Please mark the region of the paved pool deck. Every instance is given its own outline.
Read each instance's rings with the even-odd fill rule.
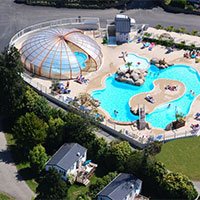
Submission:
[[[200,63],[195,63],[195,59],[188,59],[183,57],[184,50],[175,50],[171,54],[166,54],[167,49],[165,47],[158,45],[155,46],[152,51],[149,51],[148,48],[142,49],[143,43],[137,43],[134,41],[131,43],[126,43],[119,46],[115,46],[111,47],[102,44],[102,38],[96,36],[90,31],[85,31],[85,33],[97,42],[101,47],[103,55],[103,62],[101,67],[97,71],[88,73],[87,72],[83,73],[84,77],[89,80],[87,84],[80,84],[74,81],[75,80],[70,80],[70,84],[69,88],[72,92],[66,96],[70,97],[79,96],[80,93],[90,93],[95,90],[105,88],[105,79],[110,75],[115,73],[119,67],[125,64],[125,63],[121,56],[123,51],[127,51],[129,53],[133,53],[141,57],[147,58],[149,61],[155,57],[159,59],[165,58],[167,63],[172,63],[176,65],[187,65],[192,67],[196,69],[200,74]],[[192,123],[198,123],[193,117],[197,111],[200,111],[200,97],[196,97],[186,118],[186,126],[177,130],[180,131],[178,132],[192,129],[190,127]],[[140,131],[131,126],[126,126],[116,125],[114,128],[118,130],[125,129],[129,131],[133,131],[140,135],[159,135],[164,133],[164,129],[155,128],[148,130]],[[51,93],[50,92],[51,80],[50,80],[36,76],[34,76],[33,80],[47,87],[47,92]],[[175,40],[188,40],[188,35],[182,34],[177,34],[172,36],[177,38]],[[99,108],[99,112],[104,115],[106,119],[110,118],[109,114],[101,108]],[[189,36],[191,43],[199,39],[199,37],[193,36]],[[151,28],[149,30],[153,32],[154,30],[157,35],[158,30]],[[156,97],[157,101],[161,103],[161,100],[159,100],[159,97]],[[61,81],[65,86],[67,81]],[[162,34],[164,31],[159,30]],[[170,94],[166,94],[166,99],[168,95]],[[168,133],[170,134],[170,130]],[[169,84],[172,85],[172,83]]]

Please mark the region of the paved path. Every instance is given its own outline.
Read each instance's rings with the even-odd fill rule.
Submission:
[[[91,10],[85,9],[73,9],[61,8],[34,6],[30,6],[22,4],[17,4],[12,0],[0,0],[0,52],[6,46],[13,35],[18,31],[30,25],[50,20],[64,18],[81,16],[90,17],[99,17],[101,22],[101,26],[105,27],[107,19],[113,19],[115,15],[121,11],[120,9]],[[172,25],[176,27],[184,27],[191,31],[193,29],[200,30],[199,16],[191,15],[187,14],[174,14],[166,12],[161,8],[156,6],[156,4],[151,2],[153,0],[144,1],[132,0],[128,6],[128,10],[125,14],[129,15],[131,17],[135,18],[137,23],[146,23],[152,26],[159,24],[166,26]]]
[[[7,143],[3,132],[1,132],[1,126],[0,129],[0,191],[4,192],[10,195],[18,200],[31,200],[32,196],[34,196],[34,194],[30,188],[29,188],[25,182],[18,173],[16,167],[13,162],[11,155],[7,148]]]
[[[200,181],[192,181],[199,195],[200,197]]]

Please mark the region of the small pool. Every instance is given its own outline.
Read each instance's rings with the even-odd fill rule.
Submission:
[[[85,62],[87,58],[87,55],[81,52],[74,52],[74,54],[76,57],[80,65],[81,69],[85,68],[86,66],[85,67]]]
[[[129,53],[128,56],[125,57],[126,62],[131,62],[132,64],[130,68],[131,69],[139,68],[142,69],[147,69],[149,67],[149,63],[147,59],[145,58],[140,57],[132,53]],[[123,69],[127,69],[126,65],[124,65],[119,68]]]
[[[101,102],[101,107],[107,111],[113,119],[120,121],[132,121],[138,119],[138,116],[133,115],[130,111],[129,102],[130,98],[135,95],[141,93],[151,91],[153,88],[153,81],[157,79],[171,79],[180,81],[184,83],[186,87],[186,91],[184,95],[180,98],[176,100],[170,102],[171,105],[169,109],[167,107],[169,103],[163,104],[158,107],[150,114],[146,116],[146,120],[151,123],[153,127],[162,128],[164,129],[171,121],[175,120],[175,115],[176,111],[181,112],[186,116],[189,111],[190,107],[195,97],[200,94],[200,77],[198,73],[195,69],[185,65],[177,65],[170,67],[166,69],[160,70],[155,66],[151,65],[148,69],[148,74],[145,81],[144,85],[140,86],[134,86],[119,82],[115,80],[115,74],[107,78],[105,82],[106,88],[102,90],[97,90],[92,92],[92,96],[97,99]],[[192,90],[195,92],[196,96],[194,96],[188,91]],[[114,112],[114,109],[118,111],[117,116]]]

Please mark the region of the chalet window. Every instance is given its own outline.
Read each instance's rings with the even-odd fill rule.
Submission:
[[[63,175],[66,176],[66,172],[64,172]]]

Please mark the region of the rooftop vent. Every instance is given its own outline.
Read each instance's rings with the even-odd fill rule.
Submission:
[[[133,189],[134,187],[133,183],[132,185],[131,183],[130,188]]]
[[[79,153],[78,151],[77,156],[80,156],[80,152]]]

